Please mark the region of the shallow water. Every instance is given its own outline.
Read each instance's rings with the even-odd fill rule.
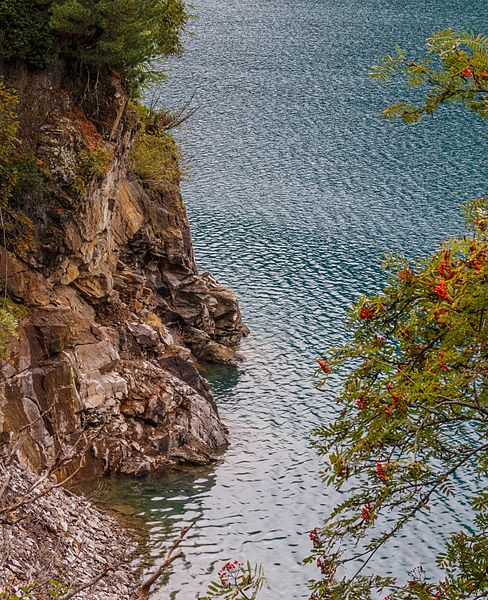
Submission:
[[[167,585],[155,598],[191,599],[205,590],[211,571],[227,559],[240,558],[263,563],[273,589],[262,598],[307,598],[306,580],[315,573],[299,564],[309,551],[308,530],[317,524],[337,497],[316,476],[319,465],[309,445],[309,430],[333,413],[333,394],[316,391],[312,375],[317,354],[346,338],[344,320],[348,306],[360,293],[379,290],[383,279],[377,260],[385,250],[415,256],[426,254],[444,237],[461,231],[460,203],[487,190],[483,153],[487,129],[472,116],[449,110],[413,127],[386,123],[376,117],[386,102],[405,97],[397,86],[382,87],[367,80],[368,67],[397,44],[416,49],[429,34],[449,25],[461,29],[486,30],[488,11],[485,0],[239,0],[194,0],[199,17],[185,55],[171,64],[172,77],[161,89],[161,104],[177,107],[195,91],[199,112],[178,135],[185,149],[191,179],[183,184],[199,267],[212,272],[237,293],[252,334],[241,346],[248,360],[238,370],[216,369],[209,374],[223,417],[231,429],[232,444],[216,467],[134,482],[114,483],[104,493],[140,513],[149,524],[151,554],[157,559],[164,544],[180,526],[198,517],[198,523],[185,545],[187,560],[177,566]],[[440,544],[434,533],[450,531],[467,521],[464,494],[472,484],[459,481],[460,493],[421,519],[388,548],[375,565],[387,571],[405,572],[420,562],[434,575],[433,559]]]

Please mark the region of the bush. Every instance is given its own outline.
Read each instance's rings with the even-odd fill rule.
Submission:
[[[9,299],[4,297],[0,299],[0,359],[5,360],[8,358],[8,346],[17,337],[17,328],[19,320],[26,315],[26,309],[22,306],[13,302]]]
[[[13,205],[25,198],[25,197],[42,196],[47,187],[46,176],[42,169],[39,161],[31,154],[27,154],[12,162],[16,171],[16,183],[11,193]]]
[[[142,130],[138,136],[131,151],[129,163],[132,171],[145,185],[153,189],[165,189],[172,185],[179,183],[181,176],[179,161],[181,157],[181,153],[179,148],[174,140],[168,133],[164,132],[156,134],[151,134]]]
[[[12,91],[6,88],[2,79],[0,77],[0,206],[5,206],[10,195],[17,182],[17,171],[13,159],[13,155],[16,149],[15,140],[19,125],[17,112],[18,98]]]
[[[95,149],[82,150],[79,154],[79,165],[80,175],[87,184],[92,179],[105,175],[113,159],[112,153],[103,147],[93,148]]]
[[[7,356],[7,351],[8,345],[12,340],[15,337],[17,325],[17,322],[15,318],[9,311],[4,308],[0,306],[0,358],[4,360]]]

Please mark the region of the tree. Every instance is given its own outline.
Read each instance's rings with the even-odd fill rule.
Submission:
[[[0,0],[0,58],[11,61],[18,59],[24,60],[32,69],[44,68],[60,57],[68,57],[82,63],[89,69],[95,72],[106,67],[119,70],[131,89],[135,89],[150,78],[161,74],[161,67],[153,63],[182,50],[181,36],[189,17],[184,0],[146,0],[138,2],[131,0],[23,0]]]
[[[54,32],[65,42],[66,48],[70,50],[85,63],[96,68],[108,65],[121,71],[131,83],[142,83],[151,73],[150,67],[153,61],[181,51],[180,35],[187,22],[188,16],[185,6],[184,0],[146,0],[140,3],[129,0],[56,0],[53,4],[50,24]]]
[[[53,62],[57,56],[58,50],[58,45],[50,29],[50,10],[53,0],[0,0],[0,60],[23,60],[31,69],[40,69],[44,68]]]
[[[421,569],[412,572],[406,584],[368,572],[368,564],[374,555],[422,510],[428,510],[433,498],[455,494],[454,477],[476,477],[485,482],[488,465],[488,380],[487,320],[488,314],[488,201],[483,198],[468,202],[465,211],[467,230],[464,236],[445,241],[430,257],[414,261],[391,255],[383,261],[388,278],[383,293],[361,298],[351,309],[349,320],[352,339],[339,348],[334,348],[318,361],[324,385],[330,373],[343,373],[345,382],[336,400],[341,410],[335,420],[314,431],[314,445],[325,460],[323,479],[343,493],[343,500],[325,520],[324,526],[309,533],[314,547],[308,562],[315,561],[323,577],[311,583],[311,599],[369,599],[384,591],[388,600],[404,598],[425,600],[486,598],[488,593],[488,491],[482,486],[470,499],[475,516],[472,530],[452,533],[437,561],[446,573],[442,581],[430,582]],[[440,70],[433,69],[429,58],[417,63],[406,62],[402,50],[394,58],[388,57],[372,72],[382,80],[402,67],[410,84],[430,86],[425,99],[420,105],[400,104],[387,108],[383,115],[389,118],[402,117],[409,123],[435,111],[445,102],[458,101],[481,117],[486,117],[487,90],[484,81],[488,71],[488,38],[447,31],[428,39],[430,53],[440,59]],[[352,577],[345,574],[345,566],[354,568]]]

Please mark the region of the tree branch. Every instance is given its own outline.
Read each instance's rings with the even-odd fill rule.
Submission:
[[[195,525],[196,521],[194,521],[188,526],[182,529],[178,537],[166,552],[163,561],[154,573],[145,579],[140,588],[139,593],[138,600],[146,600],[149,598],[149,594],[152,587],[172,563],[179,558],[184,558],[184,553],[181,551],[175,554],[175,550],[177,549],[193,526]]]

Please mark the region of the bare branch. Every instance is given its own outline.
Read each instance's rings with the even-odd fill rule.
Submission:
[[[182,529],[178,537],[169,548],[165,554],[163,561],[154,574],[150,575],[141,585],[139,592],[138,600],[148,600],[151,588],[162,575],[165,571],[176,559],[184,557],[184,553],[181,551],[175,554],[175,550],[177,549],[193,526],[195,525],[196,521],[194,521],[188,526]]]

